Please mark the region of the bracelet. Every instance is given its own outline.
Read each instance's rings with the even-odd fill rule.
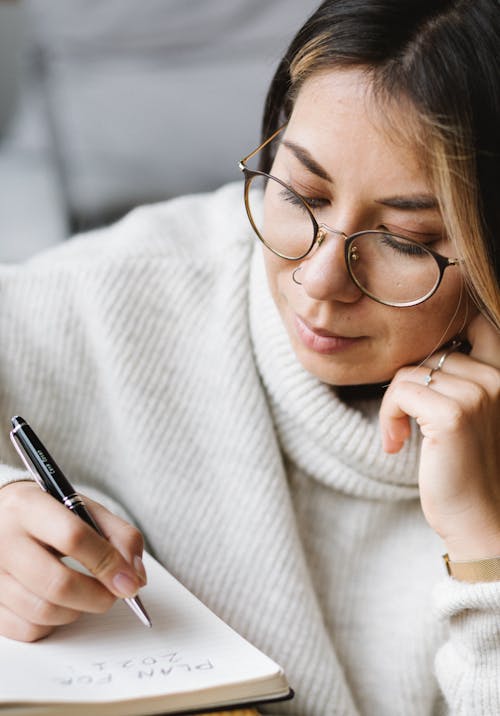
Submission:
[[[460,581],[469,582],[489,582],[500,581],[500,556],[490,558],[467,561],[451,561],[447,553],[443,557],[448,575]]]

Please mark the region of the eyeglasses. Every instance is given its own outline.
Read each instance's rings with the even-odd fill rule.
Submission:
[[[345,262],[350,278],[363,293],[378,302],[388,306],[403,307],[415,306],[429,299],[439,287],[445,270],[460,263],[459,259],[446,257],[432,250],[424,244],[401,235],[381,230],[367,230],[348,235],[317,221],[307,200],[279,178],[263,172],[249,169],[245,164],[274,139],[284,129],[285,124],[256,149],[238,163],[245,176],[244,195],[246,211],[251,225],[258,237],[267,248],[281,258],[293,261],[304,259],[315,246],[319,247],[329,233],[343,238]]]

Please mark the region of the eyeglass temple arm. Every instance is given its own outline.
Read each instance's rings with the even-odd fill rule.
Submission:
[[[260,151],[275,139],[276,136],[286,127],[287,123],[286,123],[281,126],[267,139],[248,155],[241,159],[238,165],[241,170],[246,169],[246,163],[256,155]]]

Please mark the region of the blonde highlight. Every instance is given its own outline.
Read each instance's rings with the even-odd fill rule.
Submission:
[[[445,228],[457,250],[458,255],[462,262],[462,269],[469,294],[479,309],[490,321],[496,329],[500,332],[500,296],[496,277],[492,267],[493,262],[484,237],[485,228],[480,205],[474,163],[464,150],[463,144],[446,141],[437,130],[435,137],[434,146],[431,151],[433,161],[430,168],[433,182],[438,198]]]
[[[482,216],[473,152],[463,130],[458,126],[452,127],[447,123],[430,116],[416,107],[409,97],[401,95],[396,100],[392,91],[385,84],[383,71],[377,72],[378,67],[360,66],[372,77],[374,93],[386,106],[392,105],[392,111],[384,117],[392,116],[391,129],[395,129],[396,102],[406,107],[407,122],[403,128],[399,123],[397,130],[404,140],[419,144],[425,156],[431,182],[436,193],[446,233],[450,238],[462,263],[461,268],[468,293],[478,308],[490,321],[495,328],[500,332],[500,298],[497,279],[492,266],[493,262],[485,238],[485,223]],[[289,67],[290,85],[288,95],[290,113],[299,90],[310,77],[324,71],[334,69],[329,52],[330,35],[324,31],[306,42],[294,56]],[[336,64],[340,70],[353,64],[338,57]]]
[[[289,68],[292,90],[291,94],[294,98],[298,91],[305,81],[311,74],[319,71],[324,67],[328,67],[330,63],[325,62],[325,46],[327,46],[329,39],[329,34],[325,32],[313,38],[304,44],[293,58]]]
[[[500,85],[496,62],[500,45],[500,17],[497,0],[437,0],[433,3],[405,2],[401,0],[387,0],[383,3],[368,3],[364,0],[324,0],[295,36],[277,68],[267,95],[262,126],[262,139],[269,137],[290,118],[298,93],[305,82],[317,73],[355,67],[365,72],[377,103],[369,103],[376,113],[375,121],[388,123],[395,139],[410,142],[423,162],[438,202],[447,235],[454,246],[468,294],[496,328],[500,332],[500,206],[496,195],[500,181]],[[278,143],[266,145],[260,156],[259,169],[270,171]]]

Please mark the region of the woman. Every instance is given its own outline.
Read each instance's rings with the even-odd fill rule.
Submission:
[[[112,228],[76,240],[21,267],[2,271],[2,415],[22,412],[40,430],[68,473],[98,500],[90,503],[114,548],[27,481],[24,472],[6,464],[0,475],[0,631],[15,639],[36,640],[85,611],[106,611],[116,596],[133,595],[144,581],[141,532],[155,555],[214,610],[282,664],[297,694],[291,703],[261,709],[273,714],[491,714],[500,712],[500,578],[499,387],[500,383],[499,214],[494,195],[498,182],[500,95],[497,60],[500,38],[499,6],[494,0],[434,2],[330,0],[322,4],[298,34],[277,71],[266,104],[260,174],[241,163],[246,176],[245,201],[248,217],[264,246],[252,246],[239,201],[241,186],[228,186],[211,196],[190,197],[137,211]],[[53,554],[53,550],[76,557],[97,579],[71,573]],[[4,462],[16,464],[3,433],[1,447]],[[440,554],[447,551],[451,576],[444,575]],[[99,503],[125,515],[125,523]]]

